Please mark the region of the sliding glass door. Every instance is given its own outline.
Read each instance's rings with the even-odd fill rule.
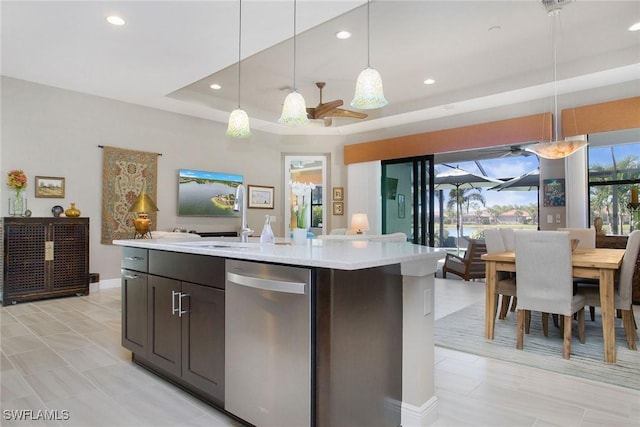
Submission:
[[[434,247],[434,191],[433,187],[434,165],[433,155],[413,158],[382,161],[382,233],[387,234],[398,232],[406,233],[410,242]]]

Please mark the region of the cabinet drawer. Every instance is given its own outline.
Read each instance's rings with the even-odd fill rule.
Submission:
[[[210,256],[151,250],[149,253],[149,273],[155,275],[176,279],[184,282],[188,282],[210,286],[224,289],[225,285],[225,266],[224,259]]]
[[[122,254],[121,267],[125,269],[143,272],[148,272],[148,250],[146,249],[127,247],[122,247]]]

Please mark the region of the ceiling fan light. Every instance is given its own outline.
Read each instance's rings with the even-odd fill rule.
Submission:
[[[533,153],[540,157],[547,159],[559,159],[564,158],[574,153],[587,145],[587,142],[583,140],[562,140],[564,141],[543,142],[525,147],[525,150]]]
[[[370,67],[366,67],[360,74],[357,79],[354,99],[352,100],[350,105],[355,108],[362,109],[374,109],[386,106],[388,102],[384,97],[382,80],[378,71]]]
[[[226,135],[235,138],[247,138],[251,136],[249,120],[247,113],[239,108],[232,111],[229,117],[228,126],[226,133]]]
[[[309,123],[305,101],[302,95],[296,91],[294,91],[285,98],[281,117],[277,120],[281,124],[289,126],[302,126]]]

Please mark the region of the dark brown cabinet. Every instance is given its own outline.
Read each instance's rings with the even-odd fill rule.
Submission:
[[[222,407],[224,399],[224,259],[212,257],[124,247],[122,261],[122,301],[123,307],[122,330],[122,345],[134,353],[134,360]]]
[[[3,305],[46,298],[75,295],[85,295],[89,293],[89,218],[37,218],[5,217],[3,221],[4,249],[3,272]]]

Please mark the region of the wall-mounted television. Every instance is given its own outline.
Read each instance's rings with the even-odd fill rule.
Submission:
[[[242,175],[184,169],[179,169],[178,198],[178,216],[220,216],[227,217],[238,216],[239,212],[233,210],[236,189],[243,181]]]

